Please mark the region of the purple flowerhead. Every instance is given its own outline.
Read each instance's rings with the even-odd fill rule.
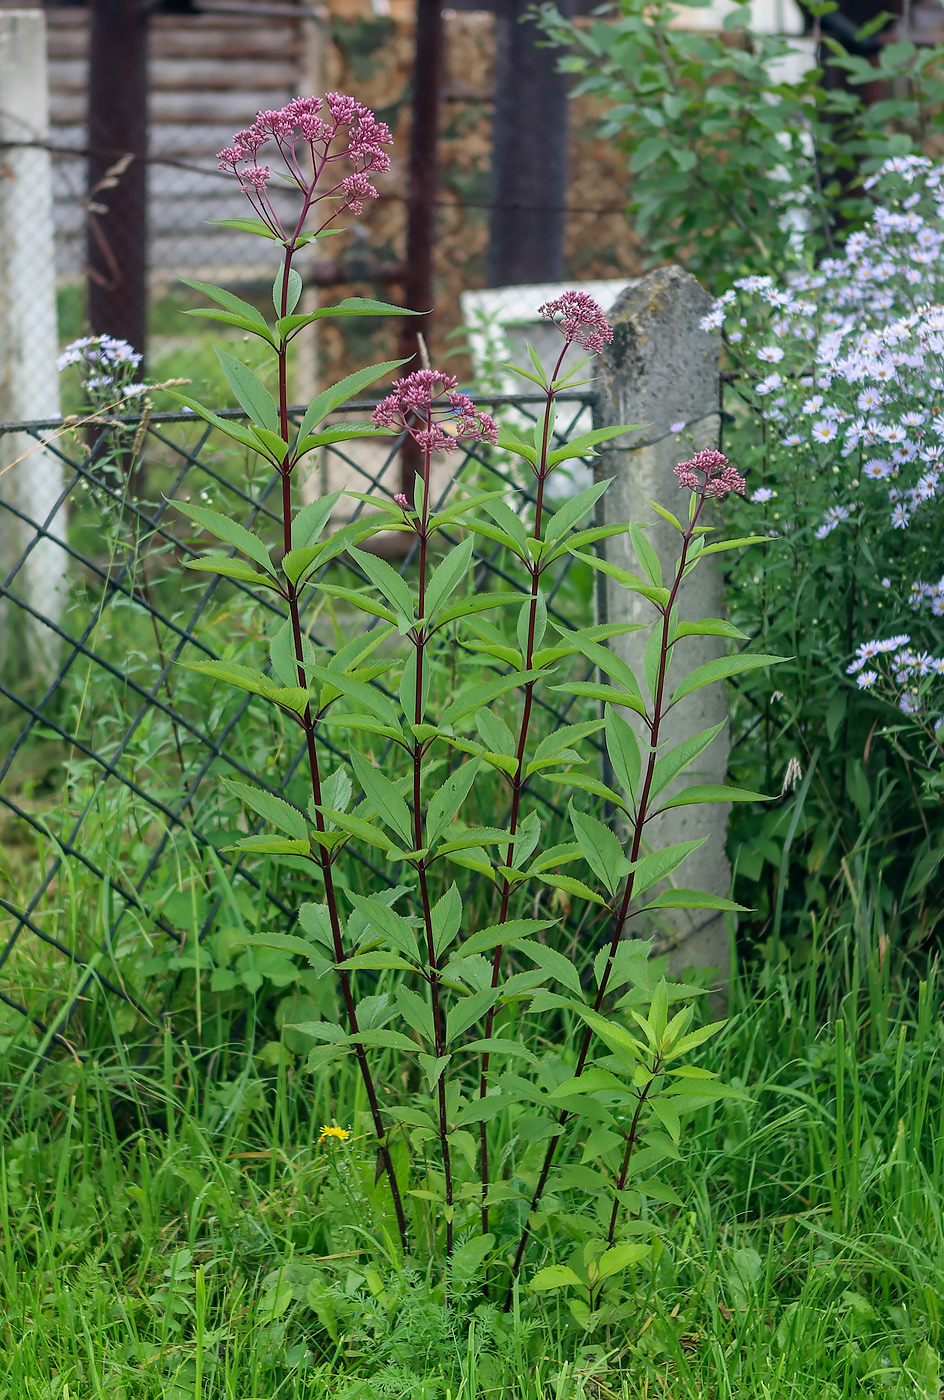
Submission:
[[[498,439],[498,426],[491,416],[477,409],[468,395],[457,391],[457,379],[438,371],[421,369],[394,382],[393,391],[377,405],[372,415],[375,426],[407,431],[427,453],[456,450],[458,438],[495,444]]]
[[[332,196],[339,200],[334,215],[344,207],[360,215],[365,200],[378,197],[369,175],[389,172],[390,156],[383,148],[393,143],[389,127],[376,119],[374,113],[351,97],[330,92],[323,97],[297,97],[281,109],[261,111],[250,127],[234,134],[233,144],[218,153],[218,169],[234,174],[260,216],[280,238],[285,233],[269,198],[270,167],[258,160],[263,147],[276,147],[289,178],[304,193],[306,211],[314,200]],[[354,170],[335,176],[331,168],[338,161],[348,162]],[[319,180],[326,186],[314,195]]]
[[[734,492],[744,495],[746,488],[746,481],[729,462],[725,454],[713,449],[706,449],[696,453],[692,458],[677,465],[674,470],[681,487],[689,489],[705,499],[710,498],[722,499]]]
[[[588,293],[572,290],[538,307],[538,315],[553,321],[569,343],[576,343],[592,353],[599,354],[613,338],[613,330],[607,321],[602,308]]]

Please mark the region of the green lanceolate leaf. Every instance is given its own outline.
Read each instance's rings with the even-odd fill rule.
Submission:
[[[689,889],[673,889],[648,899],[644,905],[645,910],[670,909],[710,909],[733,912],[746,912],[747,908],[723,897]]]
[[[460,929],[463,909],[462,898],[454,882],[433,906],[431,913],[434,951],[438,959],[454,941]]]
[[[354,751],[351,755],[351,762],[360,785],[368,801],[381,819],[400,839],[411,850],[413,843],[413,823],[409,808],[394,783],[363,755]]]
[[[408,362],[404,360],[392,360],[367,367],[352,374],[317,395],[312,401],[305,413],[298,430],[297,440],[301,442],[330,414],[359,395],[372,384]]]
[[[296,935],[286,934],[278,932],[264,932],[243,937],[237,935],[233,942],[242,942],[250,947],[257,946],[270,948],[304,957],[315,967],[323,966],[322,955],[315,947]]]
[[[197,571],[212,573],[239,581],[278,591],[278,586],[275,581],[254,569],[243,560],[236,557],[210,554],[196,560],[185,561],[185,567]]]
[[[606,675],[612,679],[631,696],[643,700],[637,680],[629,665],[606,647],[590,639],[580,632],[568,632],[558,626],[558,630],[568,643],[571,644]]]
[[[546,920],[516,919],[478,931],[462,942],[449,963],[454,963],[469,956],[490,951],[498,946],[506,946],[517,942],[521,939],[556,926],[553,921]]]
[[[580,457],[592,457],[598,455],[592,450],[600,444],[639,430],[639,425],[618,426],[596,429],[570,440],[566,445],[551,452],[548,456],[548,467],[552,468],[562,461]]]
[[[294,311],[301,297],[303,286],[302,278],[298,271],[293,267],[289,269],[287,289],[286,304],[283,312],[282,302],[285,270],[284,263],[279,268],[275,277],[272,290],[272,300],[275,311],[278,316],[288,316]]]
[[[688,738],[657,760],[653,772],[653,779],[650,789],[650,795],[655,796],[677,777],[679,773],[687,769],[701,753],[708,748],[725,726],[725,721]]]
[[[458,721],[492,703],[503,694],[532,680],[538,679],[542,673],[536,670],[516,672],[493,681],[474,686],[462,693],[443,710],[440,720],[440,726],[455,725]]]
[[[582,1000],[583,994],[579,973],[575,965],[562,953],[547,945],[527,940],[518,940],[517,950],[524,953],[542,970]]]
[[[275,573],[266,547],[263,542],[237,522],[215,511],[183,501],[174,500],[175,508],[190,518],[203,529],[223,540],[255,561],[270,575],[274,577]]]
[[[402,983],[398,983],[394,993],[397,1006],[408,1026],[413,1030],[428,1044],[434,1044],[435,1038],[432,1011],[428,1002]]]
[[[661,588],[663,583],[661,566],[656,552],[642,528],[632,522],[629,526],[629,533],[639,563],[647,577],[655,588]]]
[[[610,484],[610,478],[595,483],[569,499],[549,518],[545,533],[545,539],[548,545],[553,544],[576,527],[579,522],[592,511]],[[549,464],[554,465],[555,453],[550,454]]]
[[[392,702],[377,688],[344,673],[327,667],[311,665],[307,668],[311,678],[321,682],[323,688],[322,705],[342,694],[384,723],[398,730],[399,721],[396,709]]]
[[[262,219],[249,216],[219,220],[206,221],[213,226],[252,233],[276,241],[281,241],[279,237]]]
[[[430,800],[426,813],[425,838],[427,845],[432,847],[438,842],[458,813],[466,799],[480,767],[474,759],[462,764],[442,785]]]
[[[608,758],[617,780],[631,802],[635,802],[641,774],[641,755],[637,738],[629,722],[612,707],[608,706],[605,713],[605,739]]]
[[[349,552],[364,574],[401,615],[412,623],[414,619],[414,600],[409,585],[391,565],[377,556],[362,551],[351,546]]]
[[[308,841],[308,825],[304,816],[294,807],[275,795],[229,778],[223,778],[224,786],[264,819],[293,838]]]
[[[639,859],[633,867],[633,888],[634,896],[638,897],[644,890],[673,873],[693,851],[699,848],[707,838],[702,838],[676,844]]]
[[[774,799],[770,796],[743,789],[721,785],[705,784],[691,786],[661,803],[659,810],[685,805],[733,802],[766,802]]]
[[[310,855],[311,851],[309,841],[295,839],[260,836],[243,837],[225,849],[257,854],[282,854],[304,856]]]
[[[611,830],[595,818],[576,809],[571,801],[569,808],[569,816],[583,856],[599,880],[612,896],[630,867],[624,855],[620,841]]]
[[[237,318],[229,323],[238,325],[247,331],[272,341],[272,333],[263,315],[253,306],[227,290],[199,281],[180,277],[182,283],[216,301],[230,317]],[[204,315],[209,314],[201,309],[194,309],[184,313],[191,315]]]
[[[451,1007],[447,1015],[446,1026],[446,1043],[451,1045],[471,1026],[480,1020],[498,1000],[502,989],[487,987],[466,997]]]
[[[425,614],[428,619],[435,618],[439,610],[463,580],[469,578],[474,542],[470,535],[457,546],[449,551],[430,577],[426,588],[425,605]]]
[[[258,378],[246,365],[217,346],[216,353],[227,381],[240,405],[255,424],[277,435],[279,430],[279,414],[277,405],[271,395]]]
[[[716,635],[742,641],[750,640],[748,635],[732,624],[722,619],[705,618],[697,621],[682,621],[677,624],[674,630],[673,642],[688,636],[707,635]]]
[[[672,697],[672,704],[703,686],[741,673],[782,663],[790,658],[777,655],[755,654],[739,655],[724,657],[697,667],[691,672],[676,690]]]

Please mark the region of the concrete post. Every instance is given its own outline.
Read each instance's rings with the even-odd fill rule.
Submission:
[[[698,325],[713,300],[694,278],[676,266],[656,270],[621,294],[608,314],[615,337],[601,358],[594,426],[645,424],[641,432],[615,440],[596,460],[597,479],[615,478],[603,499],[604,521],[645,524],[666,578],[673,575],[678,553],[678,533],[658,517],[647,502],[653,499],[682,517],[688,508],[688,493],[681,490],[672,469],[696,450],[717,445],[719,420],[719,352],[717,340]],[[725,851],[728,806],[680,806],[655,819],[647,829],[653,849],[704,836],[707,842],[677,870],[672,883],[724,896],[730,893],[731,874]],[[716,967],[727,979],[729,943],[726,916],[707,911],[663,911],[656,926],[648,929],[659,951],[668,952],[675,972],[687,967]],[[697,691],[671,712],[663,728],[664,752],[706,728],[726,721],[725,687],[713,684]],[[679,616],[690,618],[722,615],[722,569],[706,562],[681,586]],[[608,622],[653,622],[653,606],[601,574],[600,612]],[[725,782],[730,738],[726,727],[679,786]],[[681,641],[669,675],[678,681],[693,668],[722,654],[720,638],[701,637]],[[645,694],[643,655],[647,631],[616,638],[609,645],[633,667]],[[643,573],[627,534],[606,540],[606,559],[637,574]],[[644,738],[643,722],[626,711],[640,739]],[[669,431],[677,423],[691,424],[683,433]],[[652,444],[633,449],[633,442]]]
[[[58,344],[50,153],[35,144],[48,140],[48,98],[45,21],[42,9],[0,11],[0,421],[38,420],[59,416],[59,392],[56,362]],[[3,507],[6,502],[30,521],[54,531],[64,528],[64,512],[51,518],[62,486],[62,470],[57,459],[25,434],[8,433],[0,438],[0,582],[5,583],[36,531]],[[66,555],[52,540],[40,538],[8,584],[15,594],[55,621],[61,616]],[[0,656],[8,668],[49,671],[54,665],[57,649],[55,636],[0,597]]]

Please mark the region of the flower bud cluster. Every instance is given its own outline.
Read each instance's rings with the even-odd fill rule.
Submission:
[[[285,232],[269,196],[270,167],[259,162],[260,151],[273,144],[291,181],[304,194],[307,206],[315,197],[315,188],[327,168],[339,161],[350,162],[354,169],[318,193],[319,200],[330,196],[338,201],[334,214],[345,208],[357,215],[362,213],[365,200],[377,198],[378,193],[369,176],[389,172],[391,159],[384,147],[393,143],[389,127],[362,104],[345,94],[329,93],[323,97],[297,97],[281,109],[261,111],[252,125],[234,135],[232,145],[218,152],[218,169],[236,175],[242,188],[264,221],[281,238]]]
[[[576,290],[570,290],[538,307],[538,316],[552,320],[568,342],[578,344],[591,353],[600,354],[606,344],[612,342],[614,333],[598,303],[587,293]]]
[[[689,489],[704,499],[723,499],[732,492],[744,495],[746,487],[745,480],[722,452],[712,449],[706,449],[696,453],[692,458],[677,465],[674,470],[681,487]]]
[[[429,369],[421,369],[394,382],[393,391],[377,405],[372,414],[374,426],[406,431],[426,453],[454,451],[462,439],[494,444],[498,441],[498,425],[490,415],[477,409],[469,395],[457,391],[457,378]]]

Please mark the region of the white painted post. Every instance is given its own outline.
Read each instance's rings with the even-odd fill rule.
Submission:
[[[698,326],[713,300],[694,278],[676,266],[656,270],[620,295],[607,314],[615,335],[600,360],[594,427],[644,423],[643,431],[615,439],[597,458],[597,479],[614,478],[603,499],[604,523],[633,521],[644,526],[661,562],[664,578],[673,576],[679,549],[679,534],[657,516],[648,502],[652,499],[676,513],[688,511],[688,492],[681,490],[672,469],[698,449],[717,445],[719,418],[719,341]],[[645,834],[655,849],[702,836],[708,840],[678,869],[673,884],[728,897],[732,878],[725,850],[728,806],[677,807],[654,819]],[[663,911],[656,926],[647,929],[676,972],[686,967],[719,968],[727,981],[729,944],[726,916],[707,911]],[[702,687],[670,713],[662,732],[664,752],[701,730],[727,721],[724,685]],[[706,561],[683,583],[677,599],[681,618],[722,616],[722,569]],[[601,609],[606,621],[652,624],[653,605],[601,575]],[[725,782],[730,738],[726,727],[679,785]],[[677,681],[692,668],[723,654],[717,637],[692,637],[681,641],[669,675]],[[612,639],[610,646],[633,667],[645,694],[643,655],[648,629]],[[624,569],[643,574],[627,534],[606,540],[606,558]],[[626,711],[641,740],[648,738],[641,719]],[[692,424],[684,433],[672,433],[671,424]],[[633,449],[633,442],[652,444]]]
[[[51,168],[50,154],[38,144],[48,140],[48,100],[45,19],[42,9],[0,10],[0,143],[13,143],[0,150],[0,421],[40,420],[59,416],[59,394],[56,360],[58,345]],[[62,469],[56,457],[24,434],[9,433],[0,438],[0,581],[5,582],[35,534],[34,525],[56,533],[65,528],[64,512],[53,513],[62,485]],[[55,622],[63,607],[66,556],[52,539],[40,538],[10,581],[11,592]],[[0,598],[0,657],[9,669],[50,671],[54,666],[58,649],[55,634]],[[4,508],[5,503],[28,518],[29,524]]]

